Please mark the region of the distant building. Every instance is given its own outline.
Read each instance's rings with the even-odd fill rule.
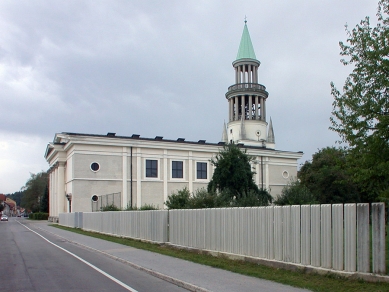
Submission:
[[[228,103],[229,122],[223,127],[222,141],[218,143],[207,143],[204,139],[194,142],[179,138],[175,140],[169,140],[159,136],[152,138],[144,138],[139,135],[125,136],[116,136],[115,132],[102,135],[71,133],[57,133],[52,143],[47,145],[45,157],[50,166],[50,186],[49,190],[50,218],[55,220],[61,212],[92,211],[96,202],[91,199],[103,199],[104,195],[116,193],[119,197],[120,207],[137,206],[148,204],[163,208],[168,196],[173,192],[186,187],[192,192],[200,188],[206,188],[213,174],[213,168],[210,161],[226,143],[236,143],[250,155],[254,157],[253,168],[256,173],[254,179],[259,187],[269,189],[273,196],[278,195],[291,178],[297,176],[297,161],[304,153],[275,150],[275,138],[272,122],[268,123],[266,116],[266,103],[268,96],[265,86],[258,83],[258,70],[260,63],[256,58],[246,23],[245,24],[237,57],[233,64],[235,75],[235,84],[229,87],[226,96]]]
[[[6,214],[8,216],[15,216],[17,213],[16,208],[17,210],[17,205],[15,201],[10,198],[6,196],[5,195],[4,205],[3,214]],[[1,201],[1,197],[0,199]]]
[[[3,207],[3,209],[4,209],[6,197],[4,194],[0,194],[0,205],[4,206]],[[4,210],[2,211],[0,211],[0,214],[2,214]]]

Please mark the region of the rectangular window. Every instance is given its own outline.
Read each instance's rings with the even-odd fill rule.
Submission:
[[[183,161],[172,161],[172,178],[183,178]]]
[[[146,177],[150,177],[157,178],[158,176],[158,161],[156,160],[146,160]]]
[[[197,179],[207,179],[207,163],[205,162],[197,162]]]

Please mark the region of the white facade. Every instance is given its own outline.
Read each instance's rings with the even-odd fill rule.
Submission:
[[[273,197],[281,193],[282,188],[297,174],[297,160],[302,157],[302,152],[275,151],[275,140],[271,119],[269,125],[266,118],[266,103],[268,96],[265,86],[258,83],[258,70],[260,63],[255,57],[246,23],[245,25],[237,58],[233,63],[235,74],[235,84],[229,87],[226,95],[229,120],[223,129],[222,142],[215,144],[201,140],[197,142],[187,142],[183,139],[166,140],[158,136],[154,139],[142,138],[137,135],[129,137],[117,136],[113,133],[102,135],[67,133],[59,133],[55,135],[54,141],[47,146],[45,157],[50,166],[50,194],[49,201],[51,218],[58,218],[60,212],[87,212],[93,210],[92,197],[116,193],[120,195],[120,207],[151,205],[162,209],[169,195],[186,187],[191,193],[200,188],[206,188],[213,174],[213,167],[210,161],[226,143],[235,143],[247,151],[254,159],[252,166],[256,174],[254,179],[259,187],[269,190]]]
[[[162,209],[169,194],[187,187],[191,193],[200,188],[206,188],[213,174],[213,166],[210,161],[219,151],[224,143],[213,144],[202,141],[194,142],[167,140],[157,137],[153,139],[141,138],[137,136],[123,137],[108,135],[94,135],[70,133],[61,133],[55,135],[54,141],[48,145],[45,156],[50,166],[50,217],[58,217],[59,213],[66,212],[85,212],[92,211],[92,196],[99,196],[120,192],[122,209],[130,205],[139,207],[146,204],[150,204]],[[268,188],[275,197],[293,176],[297,175],[297,160],[301,157],[302,153],[278,151],[261,147],[242,146],[248,154],[254,157],[253,169],[256,173],[254,178],[259,187]],[[151,162],[155,164],[155,173],[151,173],[146,165]],[[178,171],[173,167],[178,164]]]

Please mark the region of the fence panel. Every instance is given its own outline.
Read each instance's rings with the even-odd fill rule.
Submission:
[[[266,227],[267,225],[266,234],[266,258],[269,259],[275,259],[275,232],[274,225],[275,227],[274,214],[274,207],[272,206],[268,206],[270,207],[266,207]]]
[[[372,273],[385,274],[386,270],[385,261],[386,260],[385,251],[386,244],[385,239],[385,207],[383,203],[372,203],[372,254],[373,268]]]
[[[321,265],[321,206],[319,205],[311,205],[311,237],[310,235],[311,243],[311,265],[316,267],[320,267]]]
[[[311,255],[310,257],[311,251],[311,206],[309,205],[304,205],[302,206],[301,207],[301,264],[306,265],[310,265],[311,263]]]
[[[364,203],[357,204],[357,272],[370,272],[370,242],[369,209],[369,204]]]
[[[76,218],[76,213],[60,213],[59,216],[59,225],[60,225],[73,228],[77,227]]]
[[[336,270],[343,270],[343,248],[344,242],[343,238],[344,234],[343,225],[343,204],[333,204],[332,207],[332,231],[333,241],[332,254],[333,264],[332,268]]]
[[[274,207],[274,258],[277,260],[282,261],[283,259],[283,242],[282,221],[282,208],[283,207],[278,206]]]
[[[331,260],[332,256],[332,237],[331,230],[332,232],[331,225],[331,205],[329,204],[324,204],[326,205],[321,205],[321,219],[320,223],[321,235],[321,267],[326,268],[331,268],[332,262]]]
[[[344,270],[348,272],[356,272],[356,204],[345,204],[344,207],[344,250],[345,254],[344,261]]]
[[[291,208],[291,238],[292,262],[296,263],[300,263],[301,261],[301,212],[300,205],[293,205]]]
[[[350,204],[287,206],[280,206],[186,210],[124,211],[73,213],[60,213],[59,218],[59,225],[82,228],[85,230],[158,242],[169,242],[173,244],[196,248],[262,258],[349,272],[371,272],[379,274],[385,274],[385,207],[383,203],[374,203],[372,207],[372,240],[370,241],[369,208],[369,204]],[[370,256],[373,262],[373,270],[370,269]],[[370,242],[372,243],[372,255],[370,255]]]
[[[283,261],[287,262],[291,262],[292,260],[292,248],[291,241],[292,237],[291,232],[292,234],[291,221],[291,206],[283,206],[282,209],[282,220],[283,240]]]

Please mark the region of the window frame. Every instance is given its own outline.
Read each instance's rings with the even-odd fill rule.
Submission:
[[[196,161],[196,180],[208,180],[208,162],[200,161]],[[199,171],[203,174],[205,170],[205,177],[204,179],[202,174],[200,178],[199,176]],[[205,169],[199,169],[199,165],[205,165]]]
[[[171,179],[176,179],[180,180],[184,179],[184,169],[185,165],[183,160],[173,160],[172,158],[171,163]],[[173,164],[175,163],[181,163],[181,168],[182,169],[174,168]],[[180,171],[181,169],[181,177],[177,176],[174,176],[175,172],[176,171]]]
[[[95,161],[94,160],[91,164],[90,162],[90,170],[95,173],[99,172],[101,168],[101,166],[99,162]],[[92,165],[97,165],[98,167],[97,171],[96,169],[95,171],[92,167]]]
[[[145,174],[145,178],[150,179],[158,179],[159,177],[159,159],[145,159],[144,165],[145,169],[144,176]],[[149,170],[151,171],[155,170],[156,174],[155,176],[148,176],[148,172]],[[148,162],[156,162],[156,164],[155,169],[152,164],[151,167],[148,167]]]

